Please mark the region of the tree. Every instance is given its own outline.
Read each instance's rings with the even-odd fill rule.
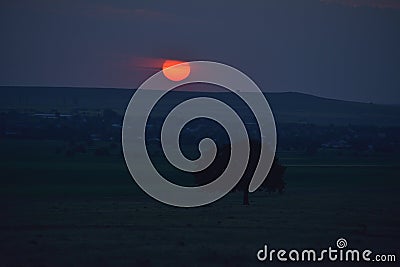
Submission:
[[[279,158],[275,157],[271,168],[270,171],[267,176],[262,185],[262,186],[266,188],[268,192],[275,192],[277,191],[282,194],[285,188],[286,184],[283,178],[284,178],[284,174],[286,169],[287,168],[279,163]]]
[[[230,145],[226,145],[218,150],[215,160],[209,167],[202,171],[196,173],[195,176],[196,184],[201,185],[208,184],[220,176],[226,167],[230,159],[231,149]],[[258,163],[261,146],[260,141],[250,140],[250,152],[248,165],[242,177],[233,190],[242,191],[243,193],[243,205],[249,205],[249,186]],[[286,184],[283,179],[286,168],[280,164],[278,158],[274,157],[273,163],[269,172],[261,187],[267,189],[268,192],[276,192],[283,193]]]

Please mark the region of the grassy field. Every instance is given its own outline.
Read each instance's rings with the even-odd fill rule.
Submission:
[[[1,195],[0,248],[1,266],[229,266],[272,265],[256,261],[256,253],[266,243],[272,248],[321,248],[334,247],[337,239],[341,237],[346,238],[350,248],[370,249],[375,253],[399,254],[400,222],[399,177],[400,159],[381,155],[357,155],[335,151],[322,151],[313,156],[291,152],[279,153],[281,162],[288,167],[286,176],[287,190],[282,196],[259,191],[250,195],[251,206],[241,206],[241,193],[232,193],[209,206],[191,209],[175,208],[157,202],[141,191],[132,180],[125,166],[123,158],[118,154],[107,157],[95,157],[89,153],[70,158],[55,152],[60,143],[55,141],[10,141],[0,140]],[[313,266],[309,262],[303,266]]]

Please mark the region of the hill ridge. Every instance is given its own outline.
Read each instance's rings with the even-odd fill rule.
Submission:
[[[326,98],[299,92],[264,92],[278,123],[304,123],[346,125],[350,124],[361,125],[392,126],[400,126],[400,106],[380,104],[375,104]],[[29,86],[0,86],[0,110],[16,109],[21,110],[26,110],[49,111],[56,109],[61,111],[113,109],[121,113],[125,112],[126,107],[129,102],[136,89],[110,88],[82,87],[51,87]],[[174,91],[172,94],[183,95],[191,94],[195,95],[218,94],[223,98],[229,96],[229,92]]]

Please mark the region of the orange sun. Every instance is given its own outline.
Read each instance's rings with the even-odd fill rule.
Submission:
[[[162,68],[164,76],[170,80],[175,81],[180,81],[188,77],[190,73],[190,64],[182,61],[174,60],[166,60],[163,64]],[[177,66],[174,66],[178,64],[179,64],[181,65]],[[182,64],[179,63],[184,63]]]

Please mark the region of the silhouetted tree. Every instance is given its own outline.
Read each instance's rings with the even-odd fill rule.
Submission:
[[[262,185],[262,187],[265,187],[268,191],[269,192],[276,192],[283,193],[286,184],[283,178],[284,178],[284,174],[286,169],[286,167],[285,167],[279,163],[279,161],[277,157],[275,157],[271,168],[270,171],[267,176]]]
[[[230,159],[231,149],[230,145],[226,145],[218,150],[215,160],[209,167],[202,171],[195,173],[196,185],[202,185],[210,183],[222,174],[226,167]],[[248,192],[250,183],[258,163],[261,145],[259,141],[250,140],[250,152],[248,165],[242,177],[233,190],[243,191],[243,205],[249,205],[249,192]],[[275,157],[269,173],[260,187],[267,189],[268,192],[276,192],[283,193],[285,187],[284,176],[286,167],[282,166],[277,158]]]

